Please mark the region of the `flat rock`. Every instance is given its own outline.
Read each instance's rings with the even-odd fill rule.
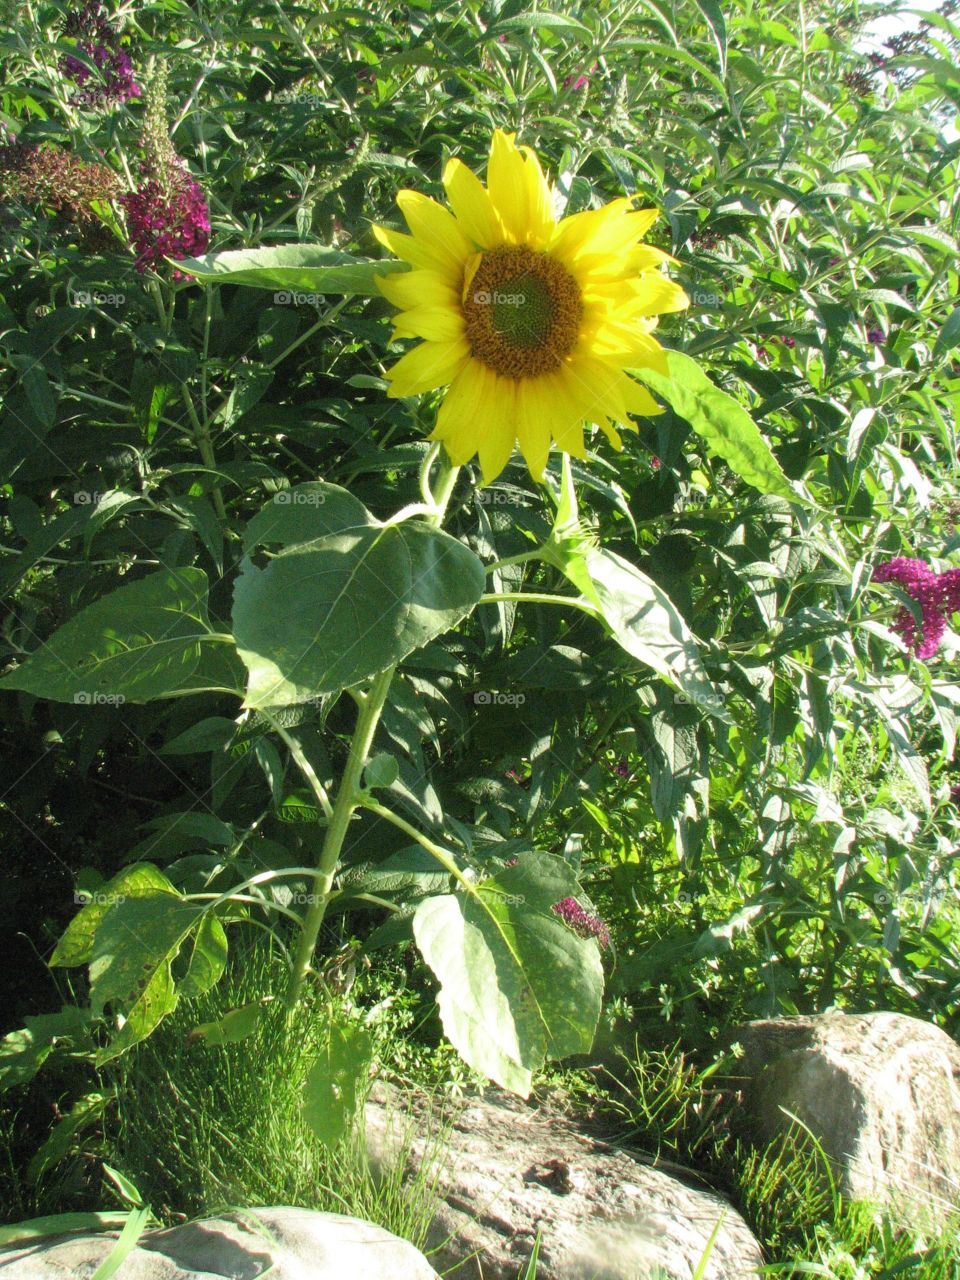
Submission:
[[[885,1207],[900,1220],[955,1207],[960,1185],[960,1046],[935,1025],[898,1013],[878,1012],[859,1015],[835,1011],[811,1017],[793,1017],[752,1022],[738,1029],[732,1037],[745,1049],[733,1082],[740,1095],[739,1115],[747,1133],[762,1146],[790,1127],[789,1111],[805,1124],[822,1145],[840,1190],[847,1198],[867,1200]]]
[[[425,1246],[434,1266],[451,1280],[514,1280],[530,1256],[538,1228],[542,1233],[537,1280],[691,1280],[716,1228],[720,1228],[702,1280],[754,1280],[762,1260],[759,1245],[738,1213],[715,1193],[692,1186],[626,1152],[589,1136],[566,1121],[537,1111],[507,1095],[494,1094],[448,1105],[441,1131],[422,1102],[379,1083],[366,1109],[367,1145],[374,1167],[403,1160],[409,1173],[418,1169],[435,1178],[442,1201]]]
[[[434,1271],[416,1247],[369,1222],[346,1216],[280,1206],[233,1212],[165,1230],[146,1232],[116,1272],[119,1280],[255,1280],[269,1270],[269,1280],[438,1280]],[[0,1251],[1,1280],[88,1280],[114,1247],[116,1234],[62,1236],[43,1239],[30,1247]]]

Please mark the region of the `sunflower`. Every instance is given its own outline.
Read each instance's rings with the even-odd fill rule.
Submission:
[[[517,444],[535,480],[541,480],[553,442],[563,452],[584,458],[584,423],[599,426],[617,449],[623,448],[618,428],[636,429],[630,414],[654,415],[663,409],[626,370],[644,366],[667,373],[663,350],[651,335],[658,315],[688,307],[687,294],[660,271],[668,255],[640,242],[657,216],[656,210],[633,208],[634,198],[617,199],[600,209],[555,220],[552,192],[532,149],[514,145],[514,135],[497,130],[492,139],[485,186],[458,158],[449,160],[442,177],[450,209],[413,190],[402,190],[396,199],[411,233],[407,235],[374,225],[377,240],[413,269],[376,278],[381,292],[399,309],[392,338],[423,338],[388,371],[390,397],[407,397],[448,386],[430,439],[441,440],[453,465],[462,465],[478,454],[485,484],[499,476]]]

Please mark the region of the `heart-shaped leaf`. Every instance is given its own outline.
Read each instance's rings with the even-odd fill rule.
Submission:
[[[289,705],[360,683],[399,661],[454,626],[476,606],[484,587],[484,566],[471,550],[449,535],[418,521],[382,526],[370,517],[370,523],[285,549],[260,570],[248,559],[235,586],[233,620],[238,650],[250,673],[245,704],[250,708]]]
[[[571,870],[562,859],[543,853],[526,853],[512,866],[468,892],[426,898],[414,914],[414,936],[422,955],[441,984],[438,1001],[445,1034],[470,1066],[523,1097],[529,1095],[532,1074],[546,1060],[589,1051],[600,1013],[603,975],[597,941],[578,936],[552,910],[556,903],[581,892]]]

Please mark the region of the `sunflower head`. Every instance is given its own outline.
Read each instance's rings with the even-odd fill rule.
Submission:
[[[620,449],[619,427],[636,430],[630,414],[659,414],[660,406],[626,370],[645,366],[667,372],[662,350],[652,335],[657,316],[690,305],[684,291],[662,273],[668,255],[641,242],[656,216],[655,210],[636,210],[630,197],[556,221],[552,192],[534,152],[499,130],[493,134],[485,187],[460,160],[450,159],[442,177],[450,209],[412,190],[397,195],[410,235],[374,226],[379,243],[410,265],[411,271],[377,278],[379,289],[399,309],[392,338],[422,339],[389,370],[390,396],[405,397],[447,386],[431,439],[441,439],[452,464],[461,465],[478,454],[485,484],[497,478],[518,445],[535,480],[541,480],[552,444],[567,454],[584,457],[584,424],[595,424]]]

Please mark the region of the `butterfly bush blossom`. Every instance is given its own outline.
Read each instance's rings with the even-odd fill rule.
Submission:
[[[584,86],[590,83],[591,76],[597,72],[598,64],[594,63],[591,67],[588,73],[582,71],[573,73],[566,76],[563,83],[564,89],[576,92],[580,91]]]
[[[141,141],[145,157],[141,167],[141,183],[137,190],[121,196],[120,201],[126,213],[129,233],[136,253],[136,267],[142,273],[150,267],[161,268],[168,258],[179,259],[198,255],[206,249],[210,233],[209,210],[201,188],[190,174],[169,138],[164,111],[166,88],[165,76],[161,73],[148,92],[146,123]],[[174,271],[174,279],[180,278],[181,273]]]
[[[571,928],[583,938],[595,937],[603,949],[610,945],[609,929],[602,919],[586,911],[574,897],[567,897],[553,905],[552,910]]]
[[[922,625],[919,633],[913,613],[906,606],[898,611],[893,623],[893,629],[915,653],[918,658],[927,659],[935,653],[946,629],[948,620],[960,607],[960,569],[955,569],[939,574],[921,559],[898,557],[882,563],[873,572],[873,581],[880,583],[892,582],[898,584],[921,608]]]
[[[141,96],[141,89],[134,79],[133,68],[129,54],[121,47],[120,39],[102,11],[100,0],[86,0],[85,4],[68,15],[64,28],[64,34],[76,38],[78,47],[94,64],[102,76],[102,84],[85,90],[92,73],[90,66],[73,54],[65,56],[60,63],[60,68],[84,93],[78,96],[78,101],[89,101],[98,106],[121,104],[132,98]]]
[[[146,179],[136,191],[120,197],[127,214],[129,231],[137,254],[136,267],[141,272],[163,265],[166,258],[180,259],[202,253],[208,244],[210,228],[208,207],[198,184],[188,173],[181,160],[177,159],[176,167],[170,166],[166,184],[156,177],[147,177],[148,169],[143,170]],[[182,273],[174,271],[174,278],[179,278]]]

